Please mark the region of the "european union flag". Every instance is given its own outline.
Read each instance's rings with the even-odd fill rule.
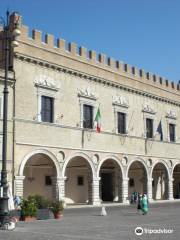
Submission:
[[[163,141],[163,133],[162,126],[162,122],[161,119],[157,128],[157,131],[160,135],[160,140]]]

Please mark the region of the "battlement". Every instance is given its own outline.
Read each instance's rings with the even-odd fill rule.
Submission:
[[[106,55],[101,53],[99,54],[92,50],[88,50],[83,46],[78,47],[76,43],[71,42],[69,43],[64,40],[60,38],[55,41],[55,37],[50,34],[46,34],[44,40],[43,39],[42,32],[38,30],[33,30],[29,34],[29,29],[26,25],[22,25],[21,30],[21,35],[19,40],[33,45],[34,46],[45,48],[49,51],[54,51],[67,56],[78,60],[79,61],[87,62],[89,64],[95,65],[101,68],[106,69],[109,71],[115,72],[130,79],[135,79],[144,83],[148,83],[148,84],[162,88],[167,88],[170,90],[180,91],[180,84],[177,84],[155,74],[153,74],[142,69],[139,69],[135,67],[130,65],[106,56]]]

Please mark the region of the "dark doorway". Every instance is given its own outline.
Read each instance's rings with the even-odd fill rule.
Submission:
[[[102,200],[105,201],[113,201],[113,180],[112,173],[101,173],[101,180],[102,196]]]

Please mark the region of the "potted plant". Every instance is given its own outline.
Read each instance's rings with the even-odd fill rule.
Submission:
[[[56,219],[59,219],[64,208],[64,205],[62,200],[58,201],[58,200],[54,202],[52,202],[52,205],[51,209],[54,215],[55,220]]]
[[[36,220],[37,211],[37,207],[36,202],[33,198],[30,198],[26,199],[22,199],[20,206],[21,206],[21,219],[25,221],[29,221]]]
[[[50,210],[51,205],[51,201],[47,199],[43,196],[36,194],[37,195],[33,195],[28,198],[32,198],[36,201],[37,211],[37,219],[40,220],[50,219],[53,218],[53,215],[51,211]]]

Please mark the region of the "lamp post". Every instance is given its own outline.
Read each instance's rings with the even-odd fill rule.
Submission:
[[[3,133],[2,154],[2,161],[1,180],[0,193],[1,191],[0,202],[0,229],[8,229],[8,225],[10,222],[9,212],[8,205],[8,192],[7,171],[7,124],[8,118],[7,120],[8,112],[8,73],[10,65],[10,59],[12,51],[11,47],[15,47],[19,45],[18,44],[16,37],[20,35],[18,14],[16,13],[12,13],[14,14],[10,16],[13,16],[14,22],[10,22],[10,18],[9,13],[7,10],[6,17],[6,23],[3,18],[1,18],[3,25],[3,32],[1,41],[3,41],[5,47],[3,52],[2,55],[4,57],[5,65],[4,72],[5,70],[4,81],[3,102]]]

